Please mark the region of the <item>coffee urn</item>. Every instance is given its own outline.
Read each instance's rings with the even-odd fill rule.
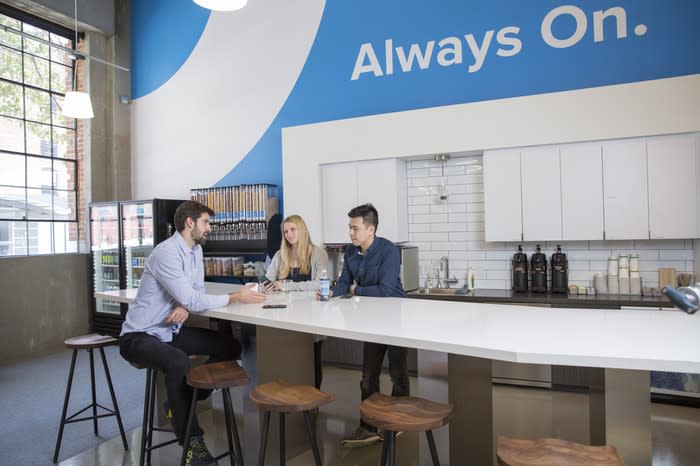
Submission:
[[[528,289],[528,262],[527,255],[522,252],[522,246],[518,245],[518,252],[513,255],[512,264],[512,290],[516,292],[526,292]]]
[[[557,252],[552,255],[551,262],[552,275],[551,292],[556,293],[566,293],[568,290],[568,262],[565,253],[562,253],[560,245],[557,245]]]
[[[547,292],[547,262],[546,255],[541,252],[540,245],[537,245],[536,252],[531,256],[532,290],[534,292]]]

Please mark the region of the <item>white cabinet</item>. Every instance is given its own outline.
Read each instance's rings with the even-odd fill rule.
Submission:
[[[568,144],[560,146],[561,188],[562,210],[561,214],[562,222],[562,240],[604,240],[603,185],[601,143],[579,143],[577,144]]]
[[[604,204],[605,232],[605,240],[636,239],[649,238],[649,221],[647,181],[647,164],[646,143],[644,139],[632,139],[630,140],[611,141],[602,143]]]
[[[403,242],[408,240],[408,227],[406,169],[405,162],[398,159],[385,159],[372,161],[322,165],[324,243],[349,243],[347,212],[359,204],[372,203],[379,213],[379,226],[376,234],[395,242]]]
[[[504,150],[485,151],[483,158],[485,218],[485,241],[522,241],[521,181],[520,154],[518,149],[504,149]]]
[[[697,159],[694,135],[675,135],[647,139],[649,210],[650,239],[687,238],[698,238]]]
[[[522,233],[524,241],[562,240],[562,218],[560,168],[559,148],[555,146],[544,146],[521,150],[520,156],[520,170],[522,197]]]

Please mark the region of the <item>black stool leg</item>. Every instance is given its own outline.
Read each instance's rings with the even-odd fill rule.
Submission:
[[[389,458],[389,466],[396,466],[396,432],[390,431],[385,431],[385,442],[388,434],[388,438],[390,442],[389,445],[389,450],[388,454]]]
[[[388,442],[385,438],[385,440],[382,444],[381,458],[380,462],[380,466],[387,466],[387,460],[388,446]]]
[[[316,466],[320,466],[322,465],[318,448],[316,440],[315,431],[313,427],[310,411],[304,411],[303,413],[305,419],[313,454]]]
[[[285,456],[286,458],[285,445],[285,413],[281,412],[279,414],[279,422],[280,444],[280,463],[279,461],[280,466],[284,466],[286,463]]]
[[[87,349],[88,354],[89,352],[90,368],[91,389],[92,395],[93,426],[95,436],[99,436],[98,429],[97,408],[96,397],[95,382],[94,359],[94,354],[92,349]]]
[[[142,454],[140,466],[144,465],[144,458],[146,464],[150,464],[151,460],[151,452],[153,440],[153,428],[155,408],[156,389],[157,377],[157,370],[153,368],[149,368],[147,374],[147,381],[146,388],[147,394],[144,403],[144,427],[145,433],[141,433],[144,439],[142,450]]]
[[[243,454],[240,442],[239,433],[238,433],[233,405],[230,395],[230,390],[226,388],[222,390],[222,395],[224,399],[224,404],[225,410],[230,411],[231,426],[232,428],[235,444],[235,453],[237,462],[240,466],[244,466]],[[229,447],[230,445],[230,430],[229,428]],[[228,409],[226,406],[228,403]]]
[[[431,455],[433,464],[435,466],[440,466],[440,463],[434,440],[433,434],[431,430],[427,430],[426,435]]]
[[[77,354],[77,349],[73,350],[72,358],[67,385],[64,402],[61,419],[57,441],[53,458],[53,463],[57,463],[63,433],[65,425],[66,415],[70,397],[75,366]]]
[[[192,423],[194,418],[196,407],[198,389],[194,387],[193,391],[192,398],[187,424],[185,436],[182,447],[181,466],[185,466],[186,457],[189,447],[192,427]]]
[[[149,429],[149,413],[150,401],[152,369],[146,369],[146,381],[144,399],[144,404],[141,439],[139,462],[139,466],[144,466],[144,463],[147,446],[147,441]]]
[[[108,366],[103,347],[99,348],[106,377],[114,409],[115,415],[116,416],[123,444],[125,450],[128,450],[128,446],[119,410],[113,386]]]
[[[269,428],[270,418],[270,412],[265,410],[263,417],[263,425],[261,433],[261,444],[259,453],[258,466],[264,466],[265,455],[266,451],[267,440]]]

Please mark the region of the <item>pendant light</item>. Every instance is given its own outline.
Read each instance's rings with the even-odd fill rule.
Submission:
[[[77,91],[77,79],[78,61],[86,58],[77,52],[71,56],[75,61],[73,69],[72,90],[66,93],[62,110],[63,115],[70,118],[83,119],[89,119],[94,117],[90,96],[84,92]],[[77,50],[78,41],[77,18],[77,0],[74,0],[75,37],[75,41],[74,45]]]
[[[238,10],[246,6],[248,0],[193,0],[196,4],[204,8],[216,11],[233,11]]]
[[[447,200],[448,195],[447,194],[447,179],[445,175],[444,166],[445,168],[445,162],[450,160],[450,154],[438,154],[434,156],[434,161],[440,161],[441,163],[442,182],[438,190],[439,192],[439,198],[443,201]]]

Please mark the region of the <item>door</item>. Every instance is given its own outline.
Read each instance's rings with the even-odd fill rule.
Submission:
[[[693,135],[676,135],[647,139],[647,146],[649,189],[649,227],[651,239],[687,238],[698,238],[698,208],[695,142]]]
[[[344,163],[340,164],[331,164],[322,166],[323,217],[323,243],[349,243],[347,212],[358,204],[357,195],[357,171],[354,163]]]
[[[647,163],[646,142],[641,139],[604,142],[602,146],[603,168],[604,205],[605,240],[634,239],[649,239],[649,222],[647,180]]]
[[[122,240],[124,251],[127,288],[138,288],[145,265],[146,258],[154,247],[154,228],[153,201],[135,201],[121,204],[122,226]]]
[[[521,186],[520,159],[520,149],[505,149],[504,150],[486,151],[483,156],[484,176],[484,183],[485,237],[486,241],[522,241],[522,233]]]
[[[560,146],[562,213],[562,240],[604,240],[604,223],[602,159],[600,143],[583,143],[581,144],[569,144]]]
[[[561,184],[559,150],[557,146],[544,146],[521,151],[520,158],[522,197],[522,221],[523,239],[527,241],[562,240]]]
[[[118,203],[105,203],[103,204],[92,204],[89,209],[90,217],[90,233],[91,251],[93,259],[93,275],[94,291],[107,291],[120,289],[119,219]],[[95,312],[120,316],[120,303],[109,300],[97,299]]]
[[[394,242],[408,241],[408,228],[406,172],[405,162],[397,159],[380,160],[360,162],[356,163],[357,175],[357,204],[372,203],[377,209],[379,216],[379,227],[377,231],[377,235],[388,239]]]

